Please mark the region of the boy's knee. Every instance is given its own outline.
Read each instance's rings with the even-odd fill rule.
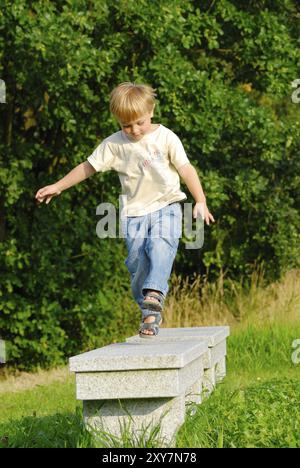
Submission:
[[[160,258],[161,258],[165,255],[176,254],[179,242],[179,239],[175,238],[161,237],[160,238],[154,239],[149,238],[149,240],[146,245],[146,251],[148,255],[157,255],[159,259]]]

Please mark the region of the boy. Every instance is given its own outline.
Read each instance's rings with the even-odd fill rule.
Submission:
[[[195,219],[200,213],[208,225],[210,220],[215,221],[207,207],[204,193],[196,171],[190,163],[182,144],[177,135],[161,124],[153,124],[151,120],[155,106],[155,90],[147,85],[124,82],[115,88],[110,95],[110,110],[123,129],[104,139],[88,158],[56,183],[38,190],[35,197],[41,204],[46,198],[46,204],[63,191],[84,180],[96,172],[102,172],[112,169],[117,171],[122,185],[122,227],[128,251],[128,256],[125,263],[130,273],[132,293],[142,312],[142,321],[139,332],[141,338],[151,338],[157,336],[162,319],[161,314],[168,289],[168,283],[181,235],[182,209],[180,203],[188,197],[180,190],[180,176],[184,181],[196,202],[192,212]]]

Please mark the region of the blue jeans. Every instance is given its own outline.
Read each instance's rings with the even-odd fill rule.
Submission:
[[[168,282],[172,269],[182,231],[182,210],[180,202],[175,202],[147,215],[134,217],[123,217],[122,222],[123,234],[125,238],[128,254],[125,263],[129,271],[131,280],[131,287],[134,299],[142,311],[146,310],[141,306],[147,289],[160,291],[165,297],[169,289]]]

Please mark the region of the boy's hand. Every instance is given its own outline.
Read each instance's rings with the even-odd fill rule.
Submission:
[[[38,190],[38,191],[35,196],[36,200],[37,198],[38,203],[42,203],[46,198],[46,204],[48,204],[54,196],[56,196],[60,195],[61,191],[62,190],[59,190],[56,184],[51,184],[53,185],[46,186]]]
[[[202,219],[205,220],[206,224],[209,225],[209,221],[211,220],[211,221],[215,222],[215,220],[213,216],[209,211],[207,207],[206,202],[196,202],[196,203],[193,209],[193,217],[196,218],[200,215],[201,215]]]

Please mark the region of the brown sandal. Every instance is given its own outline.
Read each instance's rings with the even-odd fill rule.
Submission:
[[[162,317],[160,313],[161,312],[157,312],[149,310],[147,312],[143,313],[143,322],[142,322],[140,327],[139,334],[140,338],[150,338],[150,339],[154,337],[158,334],[159,330],[159,327],[162,323]],[[151,322],[147,323],[144,322],[145,317],[146,318],[150,316],[154,316],[155,318],[156,319]],[[150,334],[146,334],[142,332],[145,330],[150,330],[153,332]]]
[[[143,302],[143,307],[152,310],[161,312],[163,310],[164,298],[163,294],[159,292],[148,292],[150,293],[146,293],[145,298]],[[147,298],[155,298],[156,300],[157,301],[149,300],[145,299]]]

